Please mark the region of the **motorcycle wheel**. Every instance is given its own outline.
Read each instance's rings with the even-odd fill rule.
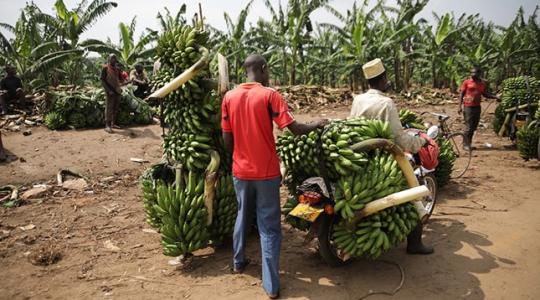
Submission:
[[[430,194],[422,199],[422,202],[424,206],[428,212],[428,217],[424,220],[426,221],[430,218],[434,210],[436,203],[438,191],[438,186],[436,178],[434,174],[430,173],[425,175],[422,181],[422,184],[426,186],[429,190]]]
[[[318,228],[318,247],[319,253],[322,258],[329,266],[333,267],[337,267],[346,265],[352,262],[353,259],[351,258],[344,260],[338,255],[340,251],[335,244],[332,239],[333,227],[336,222],[337,218],[335,215],[330,215],[323,213],[318,221],[319,221]]]

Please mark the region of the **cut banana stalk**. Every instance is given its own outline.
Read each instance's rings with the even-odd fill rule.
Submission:
[[[197,73],[203,69],[208,65],[209,57],[209,52],[206,48],[202,47],[198,50],[203,56],[192,66],[170,82],[166,84],[158,90],[151,94],[148,98],[156,98],[161,99],[165,97],[172,92],[176,90],[185,83],[197,75]]]

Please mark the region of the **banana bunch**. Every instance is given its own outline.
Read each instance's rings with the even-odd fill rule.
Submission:
[[[406,203],[401,205],[388,208],[366,218],[365,218],[352,229],[346,226],[346,220],[334,226],[333,239],[340,250],[354,257],[364,257],[372,259],[376,259],[383,253],[396,245],[405,239],[408,234],[418,225],[419,218],[413,204]]]
[[[516,90],[527,90],[527,79],[528,81],[528,87],[532,90],[538,90],[540,87],[540,83],[536,78],[532,77],[518,76],[520,77],[507,78],[509,79],[504,80],[502,84],[503,86],[503,92],[507,91]]]
[[[198,50],[198,46],[207,44],[209,39],[209,33],[188,25],[179,23],[172,30],[164,32],[158,41],[156,49],[157,57],[161,60],[162,64],[167,64],[185,69],[194,64],[200,57]]]
[[[165,122],[170,126],[171,130],[177,130],[191,132],[196,132],[200,134],[208,134],[217,129],[218,123],[219,108],[219,98],[212,92],[210,92],[196,104],[190,104],[182,101],[166,102],[164,112]]]
[[[369,120],[362,118],[355,118],[341,121],[333,122],[326,128],[322,135],[322,147],[326,162],[326,166],[330,171],[330,176],[336,178],[343,176],[347,176],[353,172],[359,172],[363,170],[367,162],[367,158],[365,154],[361,153],[357,153],[349,149],[349,146],[362,141],[373,138],[384,138],[391,139],[392,135],[389,123],[378,120]]]
[[[184,133],[180,133],[180,131],[170,131],[164,138],[163,146],[165,155],[169,158],[186,166],[190,170],[198,169],[203,170],[205,169],[210,161],[210,155],[208,152],[213,148],[212,143],[212,138],[209,136]]]
[[[373,154],[369,156],[369,162],[362,172],[358,172],[352,173],[348,176],[339,178],[336,184],[335,198],[336,204],[334,208],[335,213],[339,213],[344,220],[353,219],[355,211],[359,211],[368,203],[404,189],[406,186],[405,178],[396,161],[391,154],[376,150]]]
[[[501,98],[501,102],[498,106],[495,112],[495,118],[493,122],[495,132],[499,132],[503,124],[507,114],[505,111],[506,109],[515,108],[518,104],[523,105],[523,104],[540,102],[540,81],[533,77],[519,76],[521,77],[515,77],[504,80],[502,84],[503,88],[503,93]],[[535,112],[533,107],[532,115]]]
[[[438,156],[439,163],[434,173],[439,187],[443,187],[449,182],[455,160],[456,160],[456,155],[453,149],[451,141],[448,140],[442,137],[438,137],[437,141],[439,148],[439,158]]]
[[[206,225],[207,215],[207,210],[204,203],[204,179],[193,172],[189,172],[184,182],[181,178],[176,180],[175,185],[162,183],[158,183],[156,190],[157,192],[156,203],[153,207],[161,219],[162,225],[160,229],[163,249],[163,253],[168,256],[178,256],[182,254],[190,253],[204,246],[208,243],[210,235]]]
[[[174,182],[174,172],[172,168],[166,164],[160,163],[152,166],[143,172],[139,180],[143,195],[143,203],[146,214],[146,220],[148,224],[155,228],[160,228],[161,224],[160,218],[154,207],[157,202],[157,197],[156,186],[159,181],[164,182]]]
[[[278,153],[281,159],[290,169],[299,170],[303,170],[309,174],[318,174],[319,164],[319,153],[317,144],[319,140],[322,130],[318,129],[311,132],[307,135],[295,136],[289,131],[279,137],[276,144]]]
[[[195,77],[167,96],[164,100],[164,120],[169,129],[163,140],[163,152],[169,163],[175,165],[176,172],[168,171],[166,176],[154,176],[151,170],[145,173],[141,186],[143,193],[143,201],[147,216],[147,222],[159,228],[164,255],[175,256],[190,253],[211,243],[218,242],[231,235],[233,230],[237,211],[237,205],[231,176],[223,176],[216,182],[216,174],[229,174],[231,165],[230,156],[225,150],[220,128],[220,111],[221,101],[215,90],[215,84],[208,79],[210,72],[206,69],[200,71]],[[166,32],[159,38],[156,53],[162,64],[160,70],[153,80],[152,85],[153,90],[157,90],[190,67],[200,58],[199,47],[208,48],[208,33],[187,25],[178,24],[174,29]],[[212,217],[209,221],[209,209],[212,213]]]
[[[426,129],[424,125],[422,123],[423,121],[417,114],[410,110],[406,109],[401,109],[399,112],[399,116],[402,126],[406,128],[410,128],[421,129],[421,130]]]
[[[535,123],[539,121],[532,121],[528,126],[524,126],[518,130],[517,135],[517,144],[518,150],[520,155],[523,159],[528,160],[532,158],[539,158],[538,147],[539,140],[540,136],[540,127]]]
[[[234,230],[237,211],[237,202],[231,174],[221,177],[217,184],[216,191],[216,196],[214,200],[214,213],[211,232],[212,231],[212,238],[217,241],[221,241],[228,236],[231,236]]]

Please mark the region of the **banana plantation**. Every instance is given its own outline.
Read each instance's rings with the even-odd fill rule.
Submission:
[[[484,20],[480,14],[469,15],[433,14],[434,23],[418,17],[429,0],[411,0],[397,1],[399,6],[389,6],[382,0],[373,5],[360,1],[356,2],[346,11],[338,11],[332,7],[331,1],[315,0],[292,0],[277,6],[266,0],[259,0],[265,3],[267,12],[257,12],[263,16],[254,24],[247,22],[253,1],[249,2],[235,18],[224,11],[227,30],[223,32],[209,26],[212,52],[224,54],[229,61],[232,82],[241,82],[243,78],[242,62],[251,53],[262,53],[267,59],[276,85],[308,84],[347,87],[356,90],[367,87],[360,68],[363,63],[377,57],[384,58],[395,91],[407,90],[414,84],[455,90],[472,66],[481,66],[485,71],[485,76],[492,85],[498,86],[504,78],[521,75],[540,76],[540,26],[538,22],[538,7],[529,15],[522,8],[515,12],[515,20],[506,28]],[[101,0],[83,1],[76,7],[69,8],[60,0],[55,3],[54,14],[48,14],[31,2],[25,6],[15,24],[0,23],[0,65],[14,64],[23,80],[34,90],[60,84],[95,85],[99,67],[107,54],[115,53],[126,67],[130,68],[138,61],[149,67],[155,61],[154,50],[159,34],[171,29],[175,24],[193,22],[186,14],[186,4],[181,5],[174,13],[166,9],[158,14],[159,28],[146,28],[142,36],[135,36],[136,18],[118,23],[118,37],[114,36],[104,41],[92,39],[84,40],[80,37],[105,15],[117,7],[117,3]],[[335,24],[321,23],[311,17],[315,10],[326,10],[340,21]]]
[[[2,268],[0,299],[278,299],[364,299],[378,294],[404,299],[539,299],[540,257],[540,241],[538,200],[540,177],[540,5],[522,0],[510,14],[505,26],[486,20],[487,15],[428,11],[436,0],[355,0],[345,9],[341,0],[261,0],[221,1],[238,9],[233,14],[216,1],[187,1],[166,8],[165,1],[91,0],[55,0],[52,7],[41,7],[36,0],[20,4],[16,23],[0,23],[0,71],[7,73],[0,83],[0,264]],[[103,39],[87,38],[120,9],[127,15]],[[139,8],[155,11],[152,28],[146,27],[147,17],[133,13]],[[320,20],[321,11],[334,22]]]

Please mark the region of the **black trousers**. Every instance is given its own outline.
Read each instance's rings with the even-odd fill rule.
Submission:
[[[463,113],[464,117],[465,127],[464,131],[466,142],[465,140],[465,144],[470,146],[471,145],[474,134],[478,127],[480,119],[481,113],[481,106],[476,106],[474,107],[464,107]]]

